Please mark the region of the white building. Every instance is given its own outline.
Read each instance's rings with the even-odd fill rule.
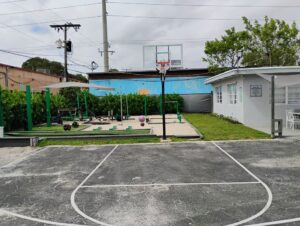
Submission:
[[[285,126],[285,124],[287,111],[300,111],[300,67],[296,66],[291,67],[274,67],[252,68],[237,69],[226,72],[213,77],[206,80],[205,84],[212,84],[214,88],[213,95],[213,112],[217,114],[226,116],[238,121],[248,126],[261,130],[270,132],[271,122],[271,77],[275,74],[275,119],[282,119]]]

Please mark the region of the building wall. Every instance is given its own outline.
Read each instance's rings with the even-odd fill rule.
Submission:
[[[242,123],[244,123],[244,111],[243,106],[244,108],[243,99],[243,81],[242,77],[238,77],[234,79],[228,79],[214,84],[213,97],[213,112],[217,114],[223,115],[227,117],[229,117]],[[235,104],[231,104],[229,100],[228,91],[228,86],[229,84],[233,84],[236,83],[237,85],[237,103]],[[222,87],[222,103],[217,103],[216,87]]]
[[[271,109],[270,92],[270,83],[264,79],[256,75],[248,75],[244,77],[244,123],[249,126],[252,127],[269,127],[271,123],[270,122]],[[258,85],[262,86],[262,96],[260,97],[251,97],[250,92],[250,87],[253,85]]]
[[[184,101],[184,112],[189,113],[211,113],[212,111],[212,94],[189,94],[187,95],[180,95],[183,97]]]
[[[21,69],[21,68],[12,67],[4,65],[0,65],[0,84],[2,88],[5,88],[11,90],[18,90],[23,91],[26,89],[26,85],[30,85],[31,86],[31,90],[35,92],[39,92],[43,90],[42,86],[46,86],[51,84],[58,83],[61,81],[60,77],[52,75],[48,75],[43,73],[33,72]],[[51,90],[51,92],[56,93],[59,91],[57,90]],[[6,83],[5,75],[7,75],[7,81]]]

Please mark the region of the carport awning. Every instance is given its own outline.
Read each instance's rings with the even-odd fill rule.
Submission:
[[[300,85],[300,73],[298,74],[285,74],[275,75],[275,86],[278,87],[284,87],[289,86]],[[271,82],[272,78],[273,75],[269,74],[258,74],[259,76],[268,81]]]
[[[60,83],[52,84],[44,87],[44,88],[57,89],[68,88],[72,87],[81,88],[94,88],[98,90],[110,91],[114,91],[115,89],[110,87],[100,86],[86,83],[72,82],[62,82]]]

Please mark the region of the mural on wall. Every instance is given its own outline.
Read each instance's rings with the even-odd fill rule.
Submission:
[[[112,92],[101,91],[94,89],[90,89],[91,94],[98,96],[104,96],[109,93],[116,94],[120,94],[120,93],[124,94],[137,93],[146,93],[150,95],[161,95],[161,85],[160,78],[145,78],[141,79],[136,79],[118,80],[120,79],[112,80],[90,80],[91,85],[92,84],[111,87],[117,89]],[[209,85],[205,85],[204,82],[208,77],[184,77],[176,78],[172,77],[166,79],[165,89],[167,94],[203,94],[212,92],[212,87]]]

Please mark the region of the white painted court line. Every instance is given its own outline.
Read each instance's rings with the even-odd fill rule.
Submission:
[[[87,219],[95,223],[106,226],[111,226],[111,225],[104,222],[99,221],[87,215],[82,211],[79,208],[75,201],[75,197],[77,192],[87,181],[103,164],[111,155],[119,146],[120,145],[118,145],[114,147],[112,151],[109,152],[106,156],[97,166],[88,176],[84,179],[72,193],[70,198],[71,202],[71,204],[73,208],[78,214]]]
[[[35,151],[29,154],[24,156],[24,157],[19,158],[21,159],[17,159],[1,167],[0,168],[0,169],[7,168],[8,168],[21,162],[24,161],[30,157],[31,157],[38,154],[39,153],[47,150],[48,148],[47,146],[46,148],[42,148]]]
[[[0,213],[8,215],[19,218],[35,222],[51,225],[64,226],[85,226],[87,225],[71,224],[67,223],[63,223],[51,221],[41,219],[37,218],[35,218],[23,215],[11,212],[6,210],[0,209]]]
[[[258,184],[262,184],[259,182],[222,182],[220,183],[180,183],[162,184],[126,184],[108,185],[95,185],[85,186],[81,186],[81,188],[111,188],[128,187],[146,187],[165,186],[191,186],[210,185],[241,185]]]
[[[28,216],[20,214],[15,213],[4,209],[0,209],[0,213],[3,214],[19,218],[30,221],[46,224],[50,225],[67,226],[84,226],[79,224],[64,223],[46,220],[41,219]],[[9,163],[4,166],[0,167],[0,169],[7,168],[15,165],[23,161],[24,161],[30,157],[34,156],[41,152],[45,151],[50,147],[45,147],[47,148],[42,148],[35,151],[34,152],[27,155],[22,158],[16,160]]]
[[[295,219],[290,219],[277,221],[269,222],[255,224],[247,225],[248,226],[263,226],[274,225],[278,225],[290,223],[299,222],[300,220],[300,218],[293,218]]]
[[[263,215],[270,207],[272,203],[273,197],[272,193],[269,187],[261,180],[249,170],[237,160],[227,152],[214,142],[212,142],[216,147],[231,159],[243,169],[250,175],[259,182],[261,183],[266,190],[268,195],[268,200],[266,204],[262,210],[256,214],[248,218],[238,222],[228,225],[229,226],[235,226],[244,224],[257,218]]]

